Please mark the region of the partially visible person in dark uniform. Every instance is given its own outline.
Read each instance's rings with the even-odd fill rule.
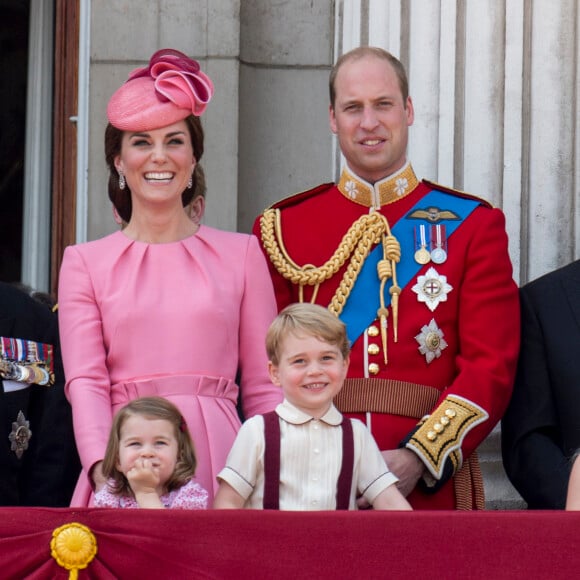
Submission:
[[[417,178],[407,156],[408,131],[415,117],[404,65],[390,53],[376,47],[360,47],[340,57],[330,75],[330,128],[336,135],[346,163],[338,184],[328,183],[283,200],[264,212],[254,226],[268,258],[279,310],[292,302],[309,301],[326,306],[345,322],[352,346],[351,361],[345,385],[334,401],[339,411],[366,422],[392,471],[398,476],[400,489],[415,509],[475,509],[484,507],[483,484],[475,450],[503,415],[511,394],[519,344],[519,312],[517,287],[513,279],[504,214],[482,199]]]
[[[80,470],[80,465],[74,439],[70,406],[64,395],[64,378],[58,340],[57,315],[51,309],[50,296],[44,293],[28,293],[26,288],[0,282],[0,506],[33,506],[68,507]]]
[[[509,479],[531,509],[564,509],[573,457],[580,448],[580,259],[526,284],[520,291],[522,320],[521,335],[521,347],[513,396],[502,422],[502,447],[504,466]]]

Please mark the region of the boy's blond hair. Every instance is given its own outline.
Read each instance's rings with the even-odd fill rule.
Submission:
[[[281,343],[289,333],[313,336],[322,341],[337,347],[345,360],[350,354],[350,347],[344,323],[327,309],[319,305],[307,303],[297,303],[288,306],[280,312],[271,325],[266,336],[266,349],[269,360],[275,365],[279,364]]]

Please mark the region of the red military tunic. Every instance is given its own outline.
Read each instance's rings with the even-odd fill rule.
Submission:
[[[279,202],[257,219],[254,229],[268,257],[279,309],[293,302],[315,298],[316,303],[326,306],[341,303],[339,285],[344,284],[343,273],[357,261],[357,250],[350,254],[343,265],[317,287],[295,283],[296,274],[307,276],[308,270],[324,265],[335,252],[355,221],[375,209],[386,218],[391,229],[403,218],[412,219],[414,235],[436,223],[460,223],[446,242],[447,259],[442,263],[415,264],[414,252],[422,240],[401,240],[400,262],[395,264],[395,272],[406,266],[417,269],[399,295],[397,313],[388,305],[386,338],[388,363],[384,363],[383,333],[379,319],[364,321],[364,332],[353,341],[347,382],[335,401],[339,410],[367,422],[380,448],[386,450],[406,446],[419,456],[429,471],[408,498],[414,508],[443,509],[483,507],[483,495],[479,465],[469,458],[501,418],[510,398],[519,346],[519,311],[517,286],[513,280],[503,213],[482,200],[423,181],[418,182],[409,163],[398,173],[372,186],[345,169],[338,185],[326,184]],[[446,207],[425,207],[420,201],[434,190],[441,190],[450,207],[455,198],[471,200],[473,209],[463,215]],[[398,341],[394,341],[394,314],[398,314]],[[368,293],[369,302],[379,302],[375,291]],[[388,300],[392,278],[383,290]]]

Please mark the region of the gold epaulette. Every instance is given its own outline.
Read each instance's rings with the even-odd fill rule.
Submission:
[[[488,207],[493,208],[493,204],[487,200],[483,198],[461,190],[442,185],[436,182],[425,179],[423,179],[422,182],[431,188],[440,191],[465,198],[475,200]]]
[[[438,480],[442,477],[444,468],[447,460],[451,461],[454,473],[461,468],[463,461],[461,446],[466,435],[477,425],[487,420],[489,416],[487,412],[478,405],[462,397],[454,395],[449,395],[445,399],[430,416],[425,419],[405,446],[419,455],[433,477]]]

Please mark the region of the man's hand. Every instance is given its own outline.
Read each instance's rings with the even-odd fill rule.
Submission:
[[[382,454],[389,468],[399,479],[396,485],[403,496],[407,497],[413,490],[426,469],[424,465],[417,455],[408,449],[382,450]]]
[[[397,488],[404,497],[407,497],[415,487],[418,481],[423,474],[425,467],[419,458],[411,451],[407,449],[395,449],[381,452],[389,469],[397,476],[399,480],[396,484]],[[357,504],[359,509],[367,509],[371,507],[364,497],[358,497]]]

